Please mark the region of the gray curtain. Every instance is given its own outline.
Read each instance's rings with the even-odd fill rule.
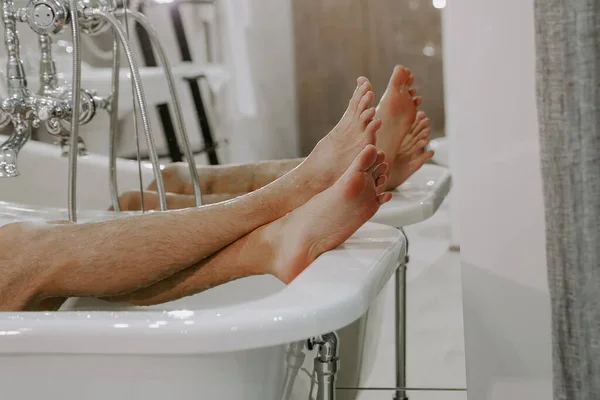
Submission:
[[[546,221],[548,276],[552,307],[554,382],[554,398],[562,400],[600,400],[600,0],[535,0],[537,60],[537,95]]]

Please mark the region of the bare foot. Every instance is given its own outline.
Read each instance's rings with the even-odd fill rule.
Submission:
[[[419,140],[428,139],[430,133],[430,129],[428,129],[430,125],[430,120],[426,116],[424,111],[417,112],[415,120],[409,132],[406,136],[401,146],[399,153],[405,153],[419,141]]]
[[[416,96],[416,91],[412,86],[414,79],[409,69],[402,66],[396,66],[389,81],[388,86],[377,108],[376,113],[377,119],[382,120],[382,125],[377,136],[377,148],[386,153],[386,161],[389,165],[393,165],[394,160],[411,129],[416,118],[417,108],[421,102],[421,98]],[[362,77],[358,79],[358,84],[363,84],[367,78]]]
[[[351,235],[374,215],[382,204],[390,200],[392,194],[383,192],[385,187],[387,166],[383,161],[385,156],[382,152],[378,153],[374,145],[368,145],[355,158],[344,174],[339,178],[335,184],[286,216],[262,228],[264,235],[275,250],[273,260],[269,272],[288,284],[321,254],[338,246],[348,239]]]
[[[375,134],[381,125],[381,121],[373,120],[376,113],[375,108],[368,108],[372,102],[374,98],[370,82],[365,78],[360,85],[356,88],[346,111],[336,126],[321,140],[317,144],[311,153],[299,167],[317,186],[312,188],[318,193],[328,188],[335,183],[338,179],[347,169],[355,158],[366,145],[375,145],[376,139]]]
[[[419,112],[411,130],[409,134],[402,145],[400,150],[395,159],[390,171],[390,176],[387,183],[386,190],[393,190],[403,183],[413,174],[422,167],[422,165],[433,157],[434,152],[425,150],[430,141],[429,138],[431,131],[429,127],[430,123],[424,112]]]

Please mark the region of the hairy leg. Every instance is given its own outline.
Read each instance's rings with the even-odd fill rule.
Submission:
[[[345,139],[344,156],[338,160],[339,164],[329,165],[326,158],[336,151],[327,143],[317,149],[300,165],[281,178],[262,188],[233,200],[203,207],[160,213],[154,213],[95,223],[81,224],[16,223],[0,227],[0,267],[4,269],[0,279],[0,310],[22,310],[32,303],[39,304],[43,299],[78,296],[110,296],[128,292],[153,284],[199,262],[252,231],[289,213],[326,189],[342,175],[355,157],[367,143],[374,142],[379,123],[372,121],[374,110],[367,108],[373,96],[365,85],[357,89],[333,136],[339,141]]]
[[[167,205],[169,210],[177,210],[187,208],[195,207],[195,198],[193,194],[185,194],[167,193]],[[136,211],[141,210],[141,193],[138,191],[127,191],[119,197],[119,202],[121,211]],[[215,204],[220,202],[230,200],[241,196],[247,193],[215,194],[206,194],[202,193],[202,203],[205,205]],[[143,193],[144,199],[144,205],[146,210],[159,210],[158,192],[147,190]],[[111,206],[110,210],[113,210]]]
[[[232,164],[217,166],[201,166],[197,168],[201,188],[203,195],[239,193],[248,193],[266,185],[281,177],[302,163],[304,158],[297,159],[265,161],[248,164]],[[187,163],[175,163],[166,166],[162,172],[166,192],[190,195],[194,193],[188,168]],[[151,191],[156,191],[156,183],[152,182],[147,189]]]
[[[139,305],[152,305],[174,300],[200,292],[214,286],[231,280],[259,273],[273,275],[288,284],[322,253],[336,247],[345,241],[363,224],[374,215],[380,205],[389,200],[391,195],[383,192],[386,180],[387,165],[383,161],[385,157],[383,153],[378,154],[374,146],[367,146],[356,158],[345,174],[332,186],[286,216],[254,231],[207,259],[156,284],[125,295],[107,298],[107,300]]]
[[[0,266],[3,270],[0,280],[0,310],[15,310],[24,309],[30,301],[52,297],[97,296],[123,293],[143,287],[163,279],[202,260],[253,230],[282,216],[300,206],[300,196],[306,196],[304,202],[309,200],[307,193],[295,190],[300,181],[292,177],[277,181],[270,185],[234,200],[200,208],[190,208],[180,211],[160,212],[94,223],[78,224],[16,223],[0,227]],[[295,199],[285,197],[296,192]]]

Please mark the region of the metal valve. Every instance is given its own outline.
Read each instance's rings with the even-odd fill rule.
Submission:
[[[83,32],[91,36],[95,36],[108,31],[111,29],[110,23],[104,19],[92,17],[84,17],[80,20],[80,27]],[[108,0],[80,0],[79,3],[83,9],[96,9],[109,10],[114,9]]]
[[[26,21],[33,31],[41,35],[49,35],[59,33],[70,21],[70,11],[67,3],[57,0],[30,0],[26,10]]]
[[[90,122],[95,115],[97,110],[96,102],[94,96],[88,91],[84,89],[80,89],[80,100],[79,121],[80,125],[84,125]],[[69,90],[62,93],[59,97],[60,98],[67,102],[71,99],[73,93]],[[66,119],[61,119],[61,123],[70,131],[70,120]],[[71,111],[70,109],[67,111]]]

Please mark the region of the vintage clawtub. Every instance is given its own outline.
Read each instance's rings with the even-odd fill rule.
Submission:
[[[380,224],[369,222],[342,246],[322,256],[287,287],[268,275],[235,281],[188,298],[154,307],[126,307],[86,298],[70,299],[57,313],[0,313],[0,384],[5,398],[107,399],[226,399],[269,400],[307,398],[317,349],[305,350],[304,369],[290,368],[298,343],[336,330],[339,336],[341,367],[337,375],[337,384],[346,387],[359,387],[371,370],[381,322],[381,293],[406,254],[406,239],[400,230]],[[66,205],[67,160],[59,158],[59,149],[45,143],[29,142],[20,153],[20,178],[0,180],[0,224],[26,219],[41,220],[66,218],[66,210],[57,208]],[[447,192],[449,181],[446,170],[426,168],[416,175],[375,220],[398,226],[421,220],[433,214]],[[80,221],[114,218],[119,215],[102,210],[110,203],[108,188],[108,163],[106,157],[91,155],[79,161],[78,200]],[[138,188],[137,163],[119,159],[119,185],[121,190]],[[143,167],[146,184],[152,179],[151,169]],[[351,392],[339,392],[339,399],[355,397]]]

